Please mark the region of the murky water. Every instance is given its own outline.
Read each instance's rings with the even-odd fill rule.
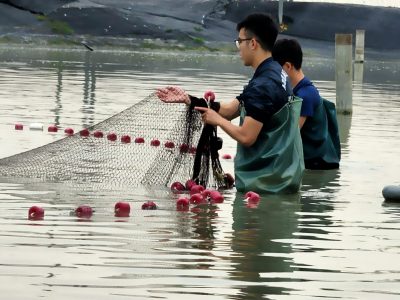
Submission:
[[[174,197],[163,192],[155,199],[144,190],[98,190],[85,185],[78,189],[67,184],[35,183],[29,180],[2,178],[0,182],[0,286],[3,299],[87,299],[146,299],[150,298],[173,299],[290,299],[398,299],[400,295],[400,234],[400,206],[382,201],[381,190],[386,184],[399,184],[400,116],[400,87],[399,62],[367,61],[364,67],[364,83],[354,84],[354,112],[352,116],[339,116],[342,145],[342,161],[340,170],[305,172],[301,194],[288,196],[265,196],[257,208],[247,208],[241,194],[227,193],[225,203],[213,206],[195,207],[189,212],[176,212]],[[97,123],[141,100],[157,87],[169,84],[181,85],[191,93],[198,95],[211,88],[221,100],[229,100],[239,93],[252,71],[243,68],[237,57],[220,55],[196,55],[148,53],[64,51],[2,48],[0,54],[0,158],[43,145],[63,137],[63,133],[51,134],[44,131],[14,131],[14,123],[28,124],[35,122],[80,128]],[[327,99],[335,100],[334,67],[331,58],[307,59],[305,69]],[[80,204],[90,204],[96,211],[90,221],[81,221],[69,213]],[[113,205],[120,200],[129,201],[132,206],[131,218],[114,218]],[[42,205],[47,212],[43,221],[27,221],[27,209],[33,205]],[[235,143],[222,133],[224,141],[223,153],[235,154]],[[155,200],[160,208],[155,211],[141,211],[140,206],[145,200]],[[222,160],[223,169],[233,172],[233,161]]]

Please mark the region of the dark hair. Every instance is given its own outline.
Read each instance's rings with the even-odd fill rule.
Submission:
[[[272,51],[273,46],[276,40],[278,33],[278,28],[272,17],[266,14],[258,13],[254,13],[256,14],[251,14],[247,16],[244,20],[237,24],[237,31],[240,31],[243,27],[245,30],[248,38],[255,37],[261,46],[265,50]]]
[[[296,70],[300,69],[302,65],[303,55],[301,47],[297,40],[293,39],[281,39],[276,42],[272,51],[272,55],[274,60],[278,62],[282,67],[286,61],[293,64]]]

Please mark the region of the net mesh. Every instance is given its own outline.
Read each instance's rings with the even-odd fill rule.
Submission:
[[[89,128],[90,136],[84,137],[77,133],[41,147],[6,158],[0,160],[0,175],[4,176],[36,178],[48,181],[66,181],[87,182],[111,185],[153,185],[168,186],[175,181],[184,182],[191,178],[196,147],[203,127],[199,113],[191,110],[184,105],[177,103],[162,103],[154,93],[125,110]],[[106,135],[110,133],[115,133],[119,138],[115,141],[109,141]],[[128,135],[132,138],[130,143],[125,143],[120,140],[123,135]],[[98,138],[92,134],[97,131],[103,131],[104,137]],[[135,138],[143,138],[142,143],[135,142]],[[207,185],[214,185],[211,177]],[[152,140],[159,140],[160,146],[156,143]]]

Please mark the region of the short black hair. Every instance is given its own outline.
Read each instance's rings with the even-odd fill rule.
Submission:
[[[286,61],[287,62],[292,63],[296,70],[298,70],[302,67],[303,53],[301,47],[297,40],[293,39],[281,39],[276,42],[272,51],[272,55],[274,60],[278,62],[282,67]]]
[[[251,14],[247,16],[244,20],[237,24],[237,31],[240,31],[243,27],[248,35],[248,38],[255,37],[258,41],[263,49],[268,51],[272,51],[275,42],[278,34],[278,28],[275,22],[270,15],[261,13],[254,13],[256,14]]]

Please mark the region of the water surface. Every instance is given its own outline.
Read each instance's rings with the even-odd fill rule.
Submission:
[[[143,189],[100,189],[84,184],[78,185],[5,178],[0,179],[0,283],[4,299],[85,299],[89,297],[97,299],[201,299],[339,299],[399,299],[400,252],[399,225],[400,206],[382,201],[381,190],[386,184],[399,184],[400,112],[399,62],[367,61],[364,67],[364,82],[354,84],[354,112],[352,116],[338,116],[343,151],[340,170],[306,172],[301,193],[294,195],[264,196],[258,208],[247,208],[242,194],[228,191],[222,204],[191,208],[188,212],[176,212],[174,197],[167,190],[151,191]],[[228,55],[201,55],[178,53],[96,52],[2,48],[0,52],[0,157],[5,157],[43,145],[63,137],[63,133],[51,134],[44,131],[14,131],[14,123],[28,124],[35,122],[77,128],[93,125],[140,101],[157,87],[172,84],[182,86],[194,95],[201,95],[205,90],[213,89],[221,101],[235,97],[247,82],[251,71],[243,67],[237,57]],[[324,97],[335,101],[334,64],[330,57],[314,59],[308,56],[304,67],[306,72],[315,82]],[[95,212],[90,222],[78,219],[69,213],[82,203],[94,206]],[[113,217],[115,201],[129,201],[132,206],[131,218]],[[34,204],[46,208],[45,220],[41,221],[27,221],[27,209]],[[225,142],[221,153],[235,154],[235,143],[221,132]],[[145,200],[155,200],[160,208],[155,211],[141,211],[140,206]],[[233,161],[222,160],[224,171],[233,172]]]

